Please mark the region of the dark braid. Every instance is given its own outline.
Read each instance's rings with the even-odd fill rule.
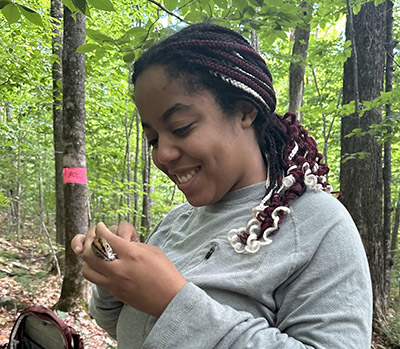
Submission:
[[[285,215],[289,212],[289,202],[304,193],[307,187],[317,190],[332,191],[324,177],[328,172],[328,167],[321,162],[322,156],[318,151],[316,142],[299,123],[292,112],[281,116],[275,113],[276,99],[272,83],[272,76],[264,60],[241,35],[227,28],[210,24],[203,23],[189,26],[174,34],[146,51],[134,65],[133,84],[145,70],[154,65],[163,66],[170,77],[181,79],[194,93],[207,90],[212,93],[225,115],[229,116],[233,111],[237,100],[250,101],[259,111],[253,124],[260,149],[268,168],[269,176],[269,184],[266,196],[261,204],[253,210],[253,217],[246,228],[234,229],[229,232],[228,237],[237,252],[256,252],[262,244],[271,243],[269,236],[276,232]]]

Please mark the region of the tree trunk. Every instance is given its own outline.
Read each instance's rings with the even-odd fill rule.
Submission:
[[[62,69],[61,65],[62,55],[62,38],[60,34],[60,26],[62,19],[62,0],[51,0],[52,32],[52,53],[57,57],[52,66],[53,94],[53,131],[54,143],[55,165],[55,183],[56,205],[56,242],[62,245],[65,245],[65,217],[64,206],[63,169],[63,129],[62,104],[60,97],[62,85]]]
[[[353,17],[349,12],[346,28],[346,38],[352,40],[353,54],[344,64],[343,96],[343,104],[355,101],[356,109],[354,114],[342,118],[341,131],[341,154],[342,158],[340,180],[342,192],[344,196],[343,202],[351,214],[360,232],[368,258],[372,277],[374,297],[374,312],[375,318],[380,319],[384,318],[386,311],[385,267],[384,242],[382,218],[382,147],[374,135],[368,134],[369,126],[380,122],[382,118],[380,110],[375,109],[365,112],[361,118],[358,114],[358,101],[370,101],[379,96],[383,88],[383,83],[385,60],[385,3],[375,7],[372,1],[363,5],[359,13]],[[359,137],[345,137],[356,127],[367,133]],[[363,157],[354,155],[360,152],[367,152],[369,156]],[[353,154],[350,158],[348,154]]]
[[[20,196],[21,190],[21,162],[22,140],[22,118],[21,113],[19,113],[18,122],[18,142],[17,165],[17,172],[15,198],[15,211],[16,215],[15,217],[16,231],[18,238],[20,238],[21,232],[21,213],[20,206],[21,200]]]
[[[138,113],[136,110],[135,114],[136,126],[136,143],[135,158],[134,171],[133,178],[133,182],[134,182],[136,186],[138,182],[138,174],[139,158],[140,136],[141,132],[140,131],[140,122]],[[136,226],[137,224],[137,215],[139,208],[139,195],[137,190],[135,190],[134,197],[134,214],[133,225]]]
[[[389,298],[390,290],[391,268],[393,264],[390,249],[391,223],[391,216],[392,212],[391,197],[392,167],[391,165],[392,159],[391,155],[392,151],[391,140],[389,139],[384,144],[384,156],[383,160],[384,164],[383,171],[383,186],[384,190],[383,207],[383,228],[385,255],[386,293]],[[393,34],[393,4],[390,0],[386,0],[386,5],[387,9],[386,16],[386,57],[385,80],[385,92],[392,92],[393,70]],[[389,118],[392,114],[391,105],[387,103],[385,110],[386,118]],[[390,136],[392,132],[392,127],[388,125],[387,132]]]
[[[44,208],[43,189],[43,182],[41,165],[42,161],[42,157],[39,153],[38,160],[38,173],[39,193],[38,191],[39,197],[39,226],[40,236],[41,236],[44,223]],[[39,143],[39,147],[40,149],[40,145]]]
[[[125,113],[125,133],[126,145],[124,159],[124,167],[121,176],[121,182],[124,183],[126,178],[127,183],[126,190],[127,192],[125,197],[122,196],[120,200],[120,204],[121,206],[126,198],[126,203],[127,207],[131,207],[131,199],[132,195],[131,192],[132,188],[131,183],[131,151],[130,138],[132,131],[133,123],[135,118],[134,115],[130,121],[129,119],[127,110]],[[127,222],[131,222],[131,215],[129,210],[124,218]],[[122,218],[120,213],[118,219],[119,223]],[[130,100],[126,99],[126,105],[128,106]],[[125,167],[126,169],[126,177],[125,174]]]
[[[309,6],[306,2],[302,2],[300,6],[304,11],[304,23],[300,26],[296,26],[294,34],[294,43],[292,53],[293,60],[291,61],[289,69],[289,111],[296,113],[298,119],[301,120],[301,113],[297,110],[301,108],[303,102],[304,88],[305,65],[305,61],[307,57],[307,53],[310,33],[310,23],[311,15],[310,17],[311,10]]]
[[[11,122],[13,118],[12,113],[12,109],[9,103],[7,101],[5,104],[6,113],[6,117],[8,122]]]
[[[81,273],[83,264],[82,259],[74,254],[70,246],[71,239],[78,233],[85,234],[88,228],[88,205],[86,181],[85,134],[85,55],[81,53],[75,53],[76,49],[85,42],[85,16],[78,12],[73,17],[70,10],[64,5],[64,17],[63,58],[62,62],[63,72],[63,116],[64,122],[63,127],[64,151],[63,160],[65,212],[65,230],[66,236],[64,277],[61,296],[56,307],[63,311],[71,311],[87,300],[87,285]]]
[[[397,247],[398,236],[400,224],[400,189],[399,192],[395,210],[395,214],[394,218],[392,231],[391,238],[391,246],[390,250],[391,254],[391,260],[394,261]],[[400,298],[399,301],[400,303]]]
[[[142,206],[142,211],[141,228],[143,229],[142,233],[145,235],[149,234],[151,223],[151,215],[150,211],[151,207],[151,203],[150,192],[151,192],[150,185],[150,171],[151,165],[150,161],[151,161],[149,154],[149,144],[143,133],[142,151],[144,164],[142,172],[143,184],[143,193],[144,191]],[[143,235],[140,236],[143,237]]]

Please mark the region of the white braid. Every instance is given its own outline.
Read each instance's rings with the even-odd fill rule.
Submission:
[[[210,73],[235,87],[240,89],[245,92],[251,95],[264,105],[270,112],[272,110],[271,109],[260,95],[254,90],[250,87],[243,83],[216,71],[210,71]]]
[[[296,179],[291,172],[298,168],[295,164],[287,169],[286,176],[282,178],[282,184],[277,190],[277,184],[272,188],[262,200],[258,206],[252,209],[252,218],[248,221],[247,226],[237,229],[231,229],[227,235],[228,240],[236,252],[240,254],[253,253],[258,252],[261,246],[272,244],[272,240],[268,237],[277,230],[280,218],[279,213],[290,214],[290,208],[284,206],[280,206],[274,209],[271,216],[273,224],[264,231],[261,239],[257,238],[261,230],[262,218],[258,218],[260,213],[264,211],[268,207],[267,203],[270,199],[273,193],[282,193],[291,187],[296,183]],[[302,171],[304,175],[304,183],[306,187],[315,191],[323,190],[330,193],[333,189],[329,184],[325,189],[318,181],[325,183],[327,179],[323,176],[319,176],[316,174],[319,168],[318,164],[315,164],[311,170],[310,163],[306,162],[302,165]],[[289,156],[290,161],[296,157],[300,146],[295,142],[294,146]],[[248,235],[245,245],[239,238],[245,234]],[[266,186],[268,190],[270,184],[269,175],[269,170],[267,177]]]

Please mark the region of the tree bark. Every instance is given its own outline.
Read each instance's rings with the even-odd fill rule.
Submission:
[[[19,113],[18,122],[18,137],[17,170],[16,187],[15,194],[15,211],[16,215],[15,217],[16,231],[18,238],[20,238],[21,232],[21,211],[20,207],[21,201],[20,195],[21,191],[21,161],[22,141],[23,137],[22,136],[22,118],[21,113]]]
[[[391,269],[393,264],[390,248],[391,226],[391,217],[392,213],[391,196],[392,168],[391,164],[392,160],[392,148],[391,141],[389,138],[384,144],[384,155],[383,160],[384,164],[383,171],[383,186],[384,190],[383,209],[383,225],[384,241],[385,255],[386,293],[389,298],[390,292]],[[393,70],[393,4],[390,0],[386,0],[386,5],[387,9],[386,14],[386,57],[385,80],[385,92],[392,92]],[[385,110],[386,118],[389,118],[392,114],[391,105],[387,103]],[[392,132],[392,127],[388,125],[387,132],[390,136]]]
[[[83,302],[87,302],[87,285],[81,273],[83,264],[82,259],[74,254],[70,246],[70,242],[77,233],[86,233],[88,226],[88,204],[86,180],[85,135],[85,55],[81,53],[75,53],[76,49],[85,42],[85,16],[80,13],[73,16],[68,8],[64,5],[64,15],[63,58],[62,62],[63,72],[63,114],[64,122],[63,126],[64,152],[63,156],[64,176],[65,222],[66,243],[65,248],[65,262],[64,277],[61,295],[56,307],[63,311],[69,311],[78,307]]]
[[[143,186],[143,193],[144,191],[142,206],[142,211],[141,228],[143,229],[142,233],[146,236],[149,232],[151,224],[151,215],[150,211],[151,207],[151,199],[150,194],[151,190],[150,183],[150,171],[151,165],[150,161],[151,161],[149,154],[149,144],[143,133],[142,151],[144,164],[142,172]]]
[[[124,158],[124,167],[121,176],[121,182],[124,183],[126,178],[127,184],[127,191],[126,196],[122,196],[120,200],[120,205],[124,204],[124,200],[126,199],[126,203],[127,207],[131,207],[131,199],[132,195],[131,192],[132,188],[131,183],[131,149],[130,138],[132,131],[133,123],[135,118],[134,115],[130,121],[129,119],[127,110],[125,113],[125,134],[126,144]],[[129,211],[124,218],[127,222],[131,223],[131,215]],[[121,223],[122,216],[120,213],[117,220]],[[130,100],[126,100],[126,105],[128,106]],[[125,167],[126,169],[126,177],[125,174]]]
[[[383,319],[386,313],[387,297],[385,286],[385,268],[384,241],[382,219],[382,147],[374,135],[368,134],[369,126],[380,122],[382,118],[381,111],[376,109],[365,112],[361,118],[358,114],[358,108],[356,102],[355,113],[342,118],[341,129],[341,154],[342,158],[340,178],[341,190],[344,196],[343,202],[351,214],[360,232],[368,258],[372,277],[374,298],[374,314],[376,319]],[[351,101],[370,101],[379,96],[383,88],[383,83],[385,60],[385,3],[375,7],[372,1],[363,5],[359,13],[353,17],[350,10],[346,27],[346,37],[352,39],[353,55],[344,63],[343,98],[343,103],[347,104]],[[360,128],[366,134],[359,137],[346,137],[354,128]],[[369,155],[363,158],[356,156],[347,161],[342,161],[350,154],[354,154],[367,151]],[[358,55],[354,56],[357,51]]]
[[[12,109],[9,103],[7,101],[5,104],[6,114],[6,118],[8,122],[11,122],[13,120]]]
[[[140,131],[140,123],[139,116],[137,111],[137,109],[135,113],[136,127],[136,144],[135,157],[134,172],[133,177],[133,181],[137,186],[138,180],[138,174],[139,158],[140,136],[141,132]],[[139,195],[137,191],[138,190],[135,190],[134,197],[134,214],[133,225],[136,226],[137,224],[137,219],[139,208]]]
[[[51,0],[51,7],[52,29],[52,54],[58,57],[52,64],[53,98],[53,130],[55,162],[55,183],[56,205],[56,242],[62,245],[65,245],[65,217],[64,206],[63,169],[63,127],[62,102],[60,99],[62,85],[62,69],[61,65],[62,55],[62,38],[60,34],[60,27],[62,19],[62,0]]]
[[[305,61],[307,57],[307,53],[310,33],[310,23],[311,15],[310,17],[311,10],[309,6],[306,2],[302,2],[300,6],[304,11],[304,20],[303,25],[296,26],[294,34],[294,43],[292,53],[292,60],[289,69],[289,111],[296,113],[298,119],[301,120],[301,113],[297,110],[301,108],[303,101],[304,91]]]
[[[400,225],[400,189],[399,192],[395,210],[393,225],[391,236],[391,249],[390,247],[391,257],[392,261],[394,261],[397,247],[398,236]],[[400,298],[399,301],[400,303]]]

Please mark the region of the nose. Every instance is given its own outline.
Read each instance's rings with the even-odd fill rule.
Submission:
[[[158,145],[157,147],[153,149],[153,159],[156,165],[158,164],[156,163],[163,165],[167,165],[171,162],[179,158],[181,153],[178,147],[170,140],[166,138],[159,137],[158,141]]]

